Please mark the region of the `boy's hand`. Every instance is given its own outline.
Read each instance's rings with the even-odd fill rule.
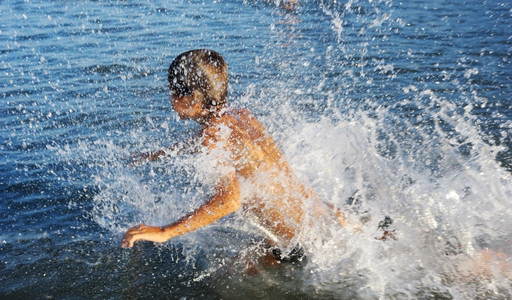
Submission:
[[[129,162],[128,166],[132,167],[144,164],[145,163],[149,160],[151,160],[151,153],[145,153],[135,152],[130,155],[130,156],[126,158],[127,160],[128,158]]]
[[[162,227],[149,226],[143,224],[130,228],[124,235],[122,241],[121,247],[125,248],[128,247],[133,247],[134,243],[139,240],[145,240],[149,241],[160,242],[163,231]]]

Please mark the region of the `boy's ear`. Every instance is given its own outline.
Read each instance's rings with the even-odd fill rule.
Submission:
[[[194,90],[193,93],[192,92],[194,102],[197,103],[202,104],[200,105],[204,106],[204,97],[203,93],[200,92],[196,90]]]

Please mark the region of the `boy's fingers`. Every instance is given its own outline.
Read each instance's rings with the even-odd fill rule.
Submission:
[[[149,227],[143,224],[138,225],[131,228],[124,234],[122,241],[121,247],[124,248],[132,248],[135,242],[140,239],[140,234],[142,233],[141,231]],[[136,238],[137,234],[139,236]]]
[[[134,244],[134,241],[123,240],[122,244],[121,245],[122,248],[132,248]]]
[[[121,246],[123,248],[129,247],[127,246],[129,245],[127,240],[123,238]]]
[[[121,248],[129,248],[133,247],[134,242],[133,235],[127,232],[124,236],[122,240]]]

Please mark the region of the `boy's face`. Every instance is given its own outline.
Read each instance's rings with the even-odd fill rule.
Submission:
[[[199,118],[204,117],[207,112],[203,107],[201,101],[197,101],[197,96],[194,92],[192,95],[188,95],[180,97],[176,93],[171,93],[170,100],[173,108],[178,114],[182,119],[192,119],[196,120]]]

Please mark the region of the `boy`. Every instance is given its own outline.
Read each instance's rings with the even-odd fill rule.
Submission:
[[[122,239],[122,247],[132,247],[136,241],[143,240],[157,242],[164,242],[176,236],[187,233],[212,223],[242,208],[255,217],[258,222],[257,226],[267,233],[269,248],[274,247],[271,252],[277,260],[286,261],[303,254],[302,248],[294,248],[289,255],[282,255],[281,249],[288,247],[296,235],[304,216],[302,205],[306,199],[319,202],[315,206],[315,212],[325,215],[331,207],[318,200],[311,189],[305,187],[293,173],[275,142],[266,132],[262,124],[246,109],[227,109],[227,99],[228,79],[227,66],[221,55],[213,51],[204,49],[185,52],[178,56],[171,64],[168,71],[168,77],[172,106],[181,118],[195,120],[203,127],[195,141],[210,151],[220,150],[229,155],[228,159],[219,158],[219,163],[227,171],[219,179],[213,196],[202,206],[171,224],[161,227],[139,225],[128,230]],[[241,199],[239,180],[253,184],[255,192],[248,197]],[[141,156],[142,160],[155,160],[167,154],[165,150]],[[178,152],[190,151],[195,139],[176,145]],[[335,215],[344,223],[338,211]]]

